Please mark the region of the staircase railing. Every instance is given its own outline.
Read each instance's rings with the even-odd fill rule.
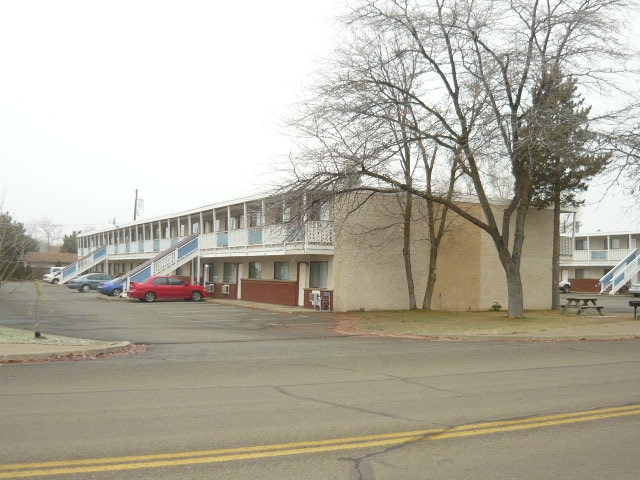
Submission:
[[[106,259],[107,250],[107,246],[102,246],[82,257],[76,262],[63,269],[61,275],[59,283],[63,284],[76,277],[87,270]]]
[[[124,275],[127,287],[131,281],[136,282],[142,282],[155,275],[162,275],[180,266],[198,253],[199,237],[198,233],[186,237],[172,246],[128,272]]]
[[[607,293],[612,295],[619,291],[628,281],[632,279],[635,274],[640,270],[640,256],[638,253],[638,249],[634,249],[605,275],[599,280],[600,289],[600,293]]]

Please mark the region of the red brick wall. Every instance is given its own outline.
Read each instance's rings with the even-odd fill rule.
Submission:
[[[242,279],[242,300],[280,305],[293,306],[297,305],[297,281],[270,280],[250,279]]]
[[[229,284],[229,294],[227,295],[221,293],[222,288],[222,284],[218,283],[214,284],[214,289],[213,293],[209,292],[209,298],[226,298],[237,299],[237,284]],[[210,288],[210,284],[208,284],[206,288]]]

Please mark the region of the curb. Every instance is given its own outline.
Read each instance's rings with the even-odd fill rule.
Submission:
[[[30,361],[45,360],[52,357],[69,356],[95,356],[101,354],[105,354],[123,351],[133,346],[130,341],[121,341],[119,342],[111,342],[104,345],[74,346],[52,345],[38,345],[44,347],[50,347],[50,349],[39,352],[0,354],[0,363],[5,363],[15,361]]]

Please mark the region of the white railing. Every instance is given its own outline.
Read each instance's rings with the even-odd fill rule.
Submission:
[[[333,222],[327,221],[311,221],[306,223],[306,241],[310,244],[315,244],[332,245],[334,241],[334,233]]]
[[[625,258],[629,254],[630,250],[628,249],[612,249],[610,250],[574,250],[571,259],[576,262],[592,263],[607,262],[618,262]]]
[[[291,223],[285,223],[242,229],[206,233],[199,236],[199,249],[211,252],[216,249],[232,248],[237,249],[243,248],[249,251],[262,251],[266,249],[278,251],[292,249],[322,248],[326,250],[332,247],[335,241],[334,224],[329,221],[310,221],[303,225]],[[118,257],[123,259],[143,256],[152,257],[170,248],[180,240],[175,238],[138,241],[131,242],[126,249],[124,244],[107,246],[107,253],[111,258]]]
[[[178,259],[178,250],[176,249],[159,259],[153,263],[153,269],[152,267],[153,272],[158,272],[162,271],[176,263]]]
[[[626,283],[635,278],[637,273],[640,269],[640,256],[638,253],[638,249],[634,249],[603,277],[599,281],[601,288],[601,294],[607,291],[612,295],[622,288]]]

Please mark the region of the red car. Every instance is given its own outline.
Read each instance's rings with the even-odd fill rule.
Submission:
[[[130,298],[136,298],[142,301],[153,302],[157,299],[182,299],[195,301],[199,301],[207,296],[207,292],[202,286],[190,284],[188,281],[176,276],[154,276],[143,282],[131,282],[127,295]]]

